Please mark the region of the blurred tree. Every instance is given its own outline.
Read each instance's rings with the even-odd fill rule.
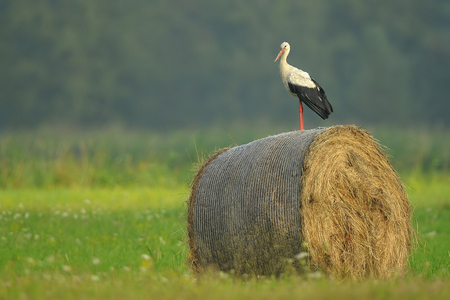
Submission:
[[[309,72],[324,87],[335,110],[329,123],[355,122],[366,123],[410,124],[419,119],[421,123],[450,125],[448,95],[450,91],[450,2],[442,0],[397,0],[393,1],[321,0],[305,2],[283,0],[248,3],[240,1],[214,2],[203,0],[128,0],[1,0],[0,8],[0,128],[29,127],[41,125],[96,126],[114,123],[158,129],[242,121],[296,122],[296,101],[284,92],[278,73],[278,65],[272,62],[282,41],[289,41],[292,46],[291,63]]]

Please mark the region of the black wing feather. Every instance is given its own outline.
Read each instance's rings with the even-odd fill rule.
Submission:
[[[304,103],[311,109],[315,112],[323,119],[327,119],[329,115],[334,111],[326,96],[325,92],[314,79],[310,79],[315,83],[316,87],[312,88],[307,87],[293,84],[289,82],[288,84],[290,91],[298,96],[300,100]]]

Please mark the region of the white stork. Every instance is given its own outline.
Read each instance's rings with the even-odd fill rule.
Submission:
[[[302,102],[303,102],[323,119],[327,119],[328,117],[333,111],[332,107],[328,100],[324,90],[319,85],[308,73],[294,67],[287,63],[287,57],[290,51],[290,44],[284,41],[281,45],[281,49],[274,62],[276,62],[281,55],[280,64],[280,71],[281,77],[286,89],[290,94],[299,98],[300,126],[300,130],[303,130],[303,109]]]

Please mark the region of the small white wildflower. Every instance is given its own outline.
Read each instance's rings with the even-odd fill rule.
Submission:
[[[428,237],[432,237],[438,234],[437,233],[436,231],[432,231],[426,234],[424,235]]]
[[[319,271],[315,271],[317,272],[309,273],[307,276],[312,279],[319,279],[323,277],[323,274]]]
[[[85,204],[89,204],[92,202],[88,199],[85,199],[84,202]]]
[[[22,203],[19,203],[18,207],[19,209],[23,209],[24,207]]]
[[[159,235],[159,240],[161,243],[161,244],[165,245],[166,243],[166,241],[160,236]]]
[[[74,219],[78,219],[78,214],[75,213],[73,216]]]
[[[67,265],[63,265],[62,268],[63,271],[66,272],[71,272],[72,270],[72,268],[71,267]]]
[[[20,213],[16,213],[13,218],[15,220],[20,218],[21,216],[21,214]]]
[[[25,220],[26,219],[29,217],[29,213],[27,211],[24,216]]]
[[[101,263],[100,259],[96,257],[93,257],[92,262],[94,265],[100,265]]]
[[[307,252],[301,252],[294,257],[299,260],[305,259],[309,257],[309,253]]]
[[[164,283],[168,283],[169,281],[169,279],[163,276],[161,276],[160,279],[161,282]]]
[[[123,269],[124,271],[129,272],[131,270],[130,267],[126,266],[124,266]]]
[[[100,279],[100,277],[96,275],[91,275],[91,280],[94,281],[99,281]]]
[[[37,240],[41,237],[37,234],[34,235],[34,240]]]
[[[152,258],[150,256],[146,254],[142,254],[141,257],[141,258],[145,260],[149,260]]]
[[[62,212],[61,215],[61,217],[66,218],[64,217],[68,217],[69,214],[66,212]]]
[[[229,277],[228,273],[221,271],[219,272],[219,276],[221,279],[225,279],[229,278]],[[257,278],[261,277],[259,275],[258,274]]]
[[[34,259],[30,257],[29,258],[28,256],[27,261],[30,265],[35,265],[36,263]]]

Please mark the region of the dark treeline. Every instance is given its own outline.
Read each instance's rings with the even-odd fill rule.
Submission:
[[[450,125],[450,2],[446,0],[375,0],[257,1],[163,0],[0,0],[0,129],[33,127],[42,125],[99,126],[112,123],[161,129],[241,121],[296,122],[298,103],[284,90],[278,71],[278,64],[273,62],[283,40],[291,43],[290,63],[308,72],[324,87],[335,110],[328,123],[324,123],[310,111],[310,121],[328,125],[346,122],[401,124]]]

